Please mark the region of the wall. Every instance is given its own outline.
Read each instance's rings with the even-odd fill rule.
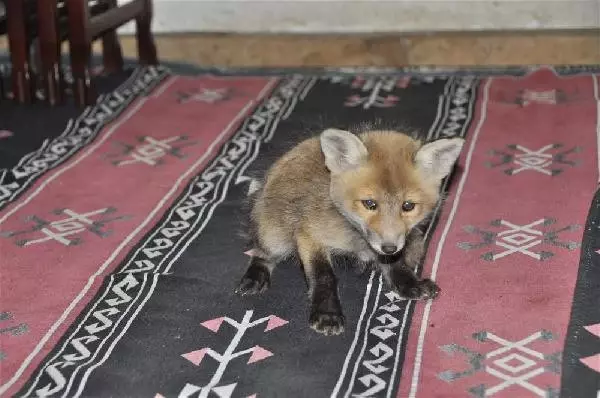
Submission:
[[[439,0],[435,1],[423,0],[273,0],[266,1],[254,0],[154,0],[155,8],[154,30],[158,33],[199,32],[276,33],[382,33],[448,31],[565,29],[600,28],[600,0]],[[129,24],[121,29],[121,33],[131,33],[133,26]],[[118,0],[122,3],[128,0]]]

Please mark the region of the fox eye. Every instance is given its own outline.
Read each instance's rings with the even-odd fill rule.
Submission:
[[[402,209],[404,212],[408,212],[412,211],[415,207],[415,203],[411,201],[404,201],[402,205]]]
[[[366,199],[368,200],[362,200],[362,203],[364,207],[371,211],[376,210],[377,206],[377,202],[371,199]]]

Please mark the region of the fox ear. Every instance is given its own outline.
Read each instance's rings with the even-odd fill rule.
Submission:
[[[417,165],[420,170],[426,174],[440,180],[449,175],[464,145],[464,139],[460,138],[450,138],[448,139],[440,139],[424,145],[417,151],[415,159]]]
[[[337,173],[345,171],[361,165],[366,160],[368,153],[366,148],[360,139],[355,135],[347,131],[336,129],[327,129],[321,133],[320,140],[322,151],[325,157],[325,162],[327,167],[331,173]]]

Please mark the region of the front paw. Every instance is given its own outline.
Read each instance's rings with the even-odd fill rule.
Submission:
[[[441,290],[432,280],[428,279],[424,279],[419,281],[416,281],[407,286],[403,286],[397,289],[402,297],[413,300],[420,300],[435,299],[439,294]]]
[[[260,267],[250,267],[245,274],[235,290],[235,293],[243,296],[248,295],[254,295],[262,293],[267,290],[270,286],[270,274],[268,270],[264,268]]]
[[[333,312],[327,312],[313,311],[311,314],[309,319],[310,327],[317,332],[323,334],[327,336],[334,335],[338,335],[344,332],[344,322],[345,320],[343,314],[340,312],[331,313]]]

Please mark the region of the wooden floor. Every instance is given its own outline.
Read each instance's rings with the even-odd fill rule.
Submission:
[[[160,60],[181,61],[206,66],[270,66],[408,66],[417,65],[450,66],[526,65],[535,64],[600,64],[600,30],[580,32],[515,33],[479,33],[416,35],[348,35],[344,36],[320,35],[273,35],[193,34],[159,35],[156,39]],[[121,40],[125,55],[135,57],[136,52],[134,37],[124,36]],[[95,50],[99,51],[101,43],[96,43]],[[0,49],[7,44],[0,40]]]
[[[270,35],[241,35],[197,34],[158,36],[156,40],[160,57],[165,60],[184,61],[201,65],[230,66],[393,66],[420,65],[453,66],[543,64],[600,64],[600,30],[593,32],[546,33],[524,34],[446,34],[405,36],[393,35],[378,36]],[[135,55],[135,41],[130,37],[122,39],[124,53]]]

